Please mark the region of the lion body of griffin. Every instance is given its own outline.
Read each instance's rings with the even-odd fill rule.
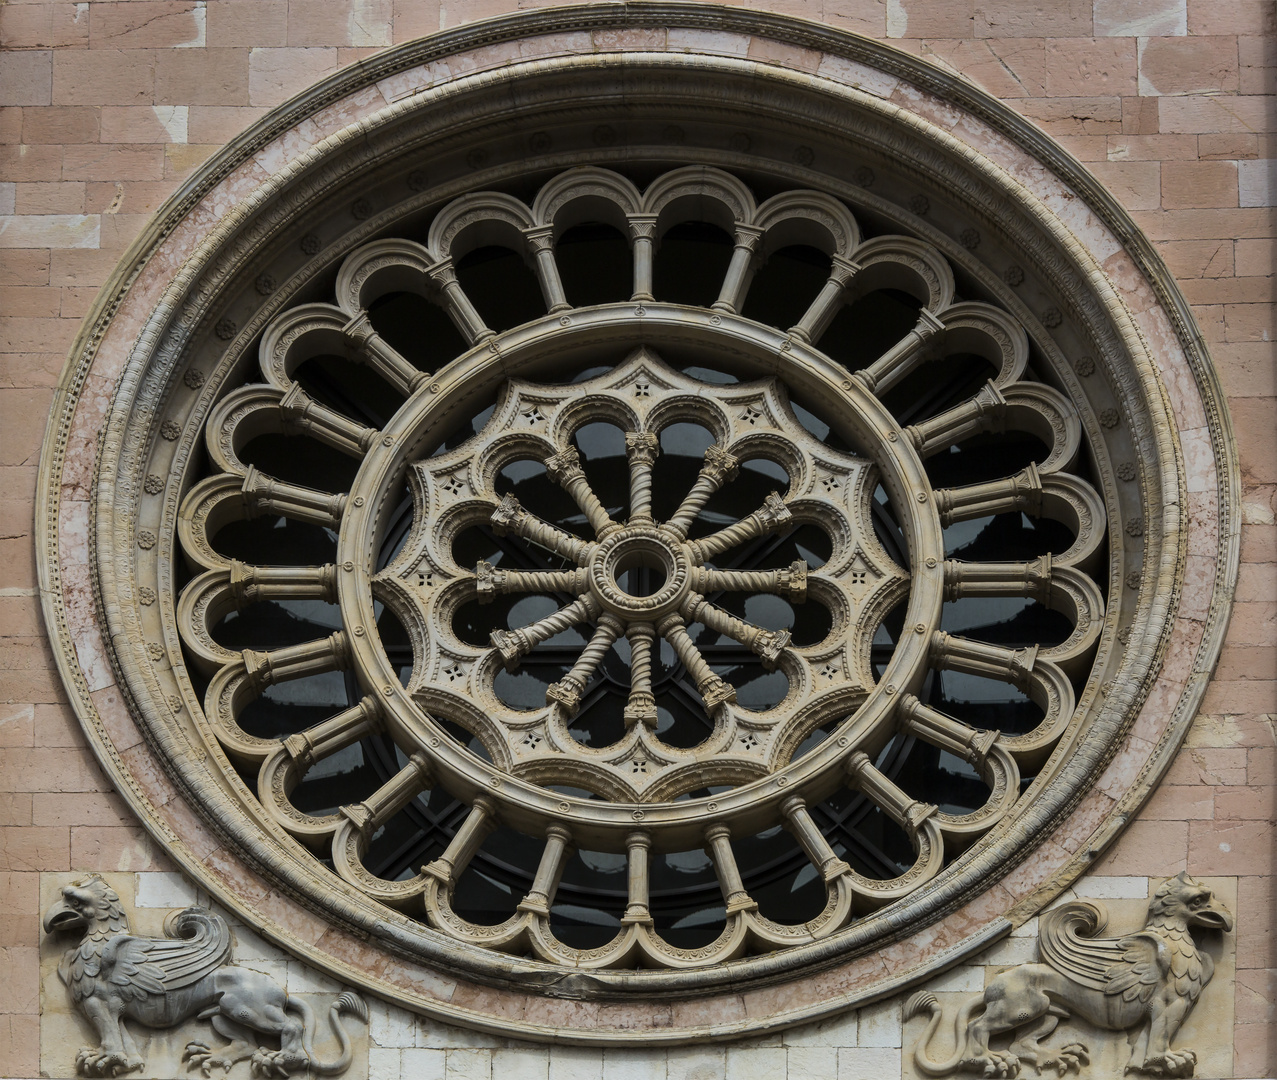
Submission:
[[[1015,1077],[1026,1060],[1038,1069],[1053,1068],[1061,1075],[1088,1062],[1088,1048],[1077,1042],[1052,1051],[1039,1045],[1065,1019],[1077,1014],[1105,1031],[1136,1031],[1126,1072],[1171,1078],[1192,1078],[1197,1056],[1190,1050],[1173,1050],[1170,1044],[1214,972],[1213,959],[1196,948],[1191,927],[1231,931],[1233,918],[1207,887],[1183,873],[1161,884],[1150,902],[1147,923],[1141,931],[1119,938],[1100,938],[1108,917],[1102,906],[1086,900],[1066,903],[1041,915],[1039,945],[1043,963],[1021,965],[996,975],[980,997],[963,1004],[955,1018],[956,1050],[942,1063],[927,1057],[926,1050],[941,1021],[941,1005],[932,993],[924,991],[911,996],[904,1008],[904,1020],[927,1011],[931,1018],[913,1053],[916,1067],[923,1075],[935,1077],[963,1070],[987,1077]],[[1018,1033],[1007,1051],[990,1050],[990,1037],[1009,1031]]]
[[[150,1028],[170,1028],[191,1018],[209,1019],[217,1032],[232,1041],[216,1053],[200,1041],[188,1044],[183,1058],[209,1076],[214,1066],[225,1070],[248,1057],[255,1075],[285,1077],[307,1068],[314,1074],[333,1075],[346,1071],[352,1058],[350,1039],[340,1018],[344,1013],[368,1021],[367,1007],[353,992],[340,995],[329,1011],[329,1021],[342,1049],[334,1061],[317,1060],[313,1053],[314,1013],[303,999],[289,995],[266,974],[230,965],[231,933],[222,917],[201,908],[187,908],[166,920],[166,938],[132,936],[118,896],[99,875],[92,875],[62,889],[61,897],[45,913],[44,928],[48,933],[82,930],[80,942],[65,953],[58,970],[73,1002],[98,1033],[99,1047],[83,1047],[77,1057],[77,1071],[90,1076],[116,1076],[143,1068],[146,1063],[124,1021],[128,1019]],[[280,1050],[264,1049],[257,1041],[260,1036],[279,1038]]]

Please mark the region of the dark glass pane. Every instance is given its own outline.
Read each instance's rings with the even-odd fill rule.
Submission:
[[[785,329],[797,324],[818,295],[829,276],[831,264],[830,258],[818,249],[801,245],[793,245],[774,251],[753,278],[742,311],[745,317],[779,328]]]
[[[658,300],[709,308],[717,299],[733,252],[733,239],[727,232],[711,224],[702,222],[686,222],[671,227],[662,237],[655,253],[653,293]]]
[[[456,265],[458,281],[485,324],[494,331],[501,332],[543,316],[546,312],[546,306],[534,272],[517,252],[504,248],[490,246],[477,249],[464,256]]]
[[[445,311],[437,305],[414,293],[399,292],[382,295],[369,306],[369,319],[380,336],[413,365],[424,371],[435,371],[465,351],[467,347],[465,340]]]
[[[628,300],[632,293],[632,257],[628,241],[615,227],[600,223],[589,223],[575,226],[565,231],[556,242],[555,256],[567,300],[574,306],[584,306]]]

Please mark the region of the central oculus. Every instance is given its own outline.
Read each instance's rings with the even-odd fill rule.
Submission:
[[[592,594],[604,610],[624,620],[655,621],[677,611],[690,588],[689,558],[684,544],[658,529],[642,524],[633,524],[614,531],[597,546],[590,563],[589,583]]]

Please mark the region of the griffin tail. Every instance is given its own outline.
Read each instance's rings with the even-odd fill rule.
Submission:
[[[297,1010],[304,1024],[303,1046],[310,1063],[310,1071],[314,1074],[324,1076],[340,1074],[348,1068],[352,1059],[352,1049],[349,1036],[340,1018],[343,1014],[353,1016],[365,1023],[369,1020],[367,1005],[360,996],[348,990],[339,996],[329,1009],[329,1022],[339,1042],[341,1050],[338,1058],[332,1061],[321,1061],[316,1058],[313,1045],[315,1025],[314,1012],[304,1000],[298,997],[289,996],[289,1005]]]
[[[925,1056],[925,1050],[940,1024],[942,1017],[942,1008],[937,998],[929,991],[919,991],[906,1000],[902,1016],[905,1022],[922,1013],[929,1013],[930,1017],[927,1028],[916,1044],[914,1055],[915,1066],[920,1073],[932,1077],[945,1076],[959,1067],[967,1052],[967,1024],[971,1014],[982,1002],[979,998],[974,998],[962,1005],[955,1017],[955,1051],[950,1058],[942,1062],[936,1062]]]

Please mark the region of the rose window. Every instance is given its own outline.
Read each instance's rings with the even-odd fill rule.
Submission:
[[[620,172],[585,166],[561,172],[522,199],[503,192],[469,193],[438,207],[423,234],[388,234],[350,250],[330,277],[269,320],[208,415],[206,477],[184,494],[178,531],[188,574],[177,605],[183,652],[227,777],[276,829],[311,851],[318,872],[455,942],[575,968],[694,968],[827,940],[950,873],[1029,806],[1028,790],[1064,737],[1094,659],[1106,612],[1106,510],[1093,485],[1080,417],[1020,323],[924,240],[864,224],[833,196],[793,187],[761,199],[736,175],[703,166],[670,170],[639,184]]]

